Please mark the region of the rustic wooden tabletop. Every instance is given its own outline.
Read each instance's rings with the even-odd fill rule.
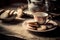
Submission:
[[[16,37],[25,39],[30,40],[58,40],[56,39],[60,40],[60,33],[59,35],[60,31],[59,26],[56,30],[52,31],[43,33],[38,32],[34,32],[28,31],[24,28],[23,29],[22,24],[24,21],[21,22],[20,20],[19,23],[16,23],[18,21],[14,21],[15,23],[15,24],[13,23],[4,23],[0,22],[0,28],[3,28],[1,29],[0,29],[0,33],[5,35],[14,36]],[[26,26],[25,25],[25,27],[26,27]]]

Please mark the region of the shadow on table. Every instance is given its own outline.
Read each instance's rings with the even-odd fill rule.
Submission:
[[[0,40],[26,40],[24,39],[11,36],[7,36],[7,35],[0,34]]]
[[[55,29],[55,30],[47,32],[35,32],[29,31],[30,33],[40,37],[60,37],[60,28],[59,27]]]
[[[23,22],[25,20],[14,19],[10,21],[8,20],[3,20],[2,23],[4,24],[15,25]]]
[[[31,15],[23,13],[24,14],[20,17],[27,19],[32,19],[33,17],[33,15]]]
[[[60,21],[60,16],[56,16],[52,18],[52,20],[56,20]]]

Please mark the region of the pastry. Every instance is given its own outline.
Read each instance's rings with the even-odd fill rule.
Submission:
[[[43,31],[46,30],[47,27],[45,25],[41,25],[37,30],[39,31]]]

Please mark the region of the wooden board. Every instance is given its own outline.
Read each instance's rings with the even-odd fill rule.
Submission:
[[[21,8],[17,8],[17,18],[20,18],[22,15],[23,14],[23,10]]]
[[[8,17],[8,12],[9,14],[10,10],[6,10],[5,12],[0,15],[0,18],[4,19],[4,18]]]
[[[21,23],[14,25],[13,25],[9,24],[11,25],[7,24],[0,23],[0,28],[3,28],[1,29],[0,29],[0,33],[5,34],[3,35],[14,36],[20,38],[22,38],[28,40],[55,40],[59,39],[60,40],[60,37],[57,37],[53,36],[55,37],[50,37],[40,36],[40,34],[41,33],[36,33],[38,34],[36,35],[37,34],[33,34],[29,32],[26,30],[24,30],[26,29],[22,27],[22,21]],[[37,35],[39,34],[39,36],[37,36]],[[50,33],[52,34],[54,33]],[[49,35],[48,33],[47,35]],[[26,27],[26,26],[25,25],[25,27]],[[56,31],[56,33],[57,33],[57,32]],[[51,36],[52,36],[53,35],[51,35]]]

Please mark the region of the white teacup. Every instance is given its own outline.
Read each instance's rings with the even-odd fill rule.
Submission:
[[[48,14],[43,12],[35,12],[37,13],[33,13],[34,19],[36,21],[41,24],[47,23],[46,22],[46,21],[48,18]]]

